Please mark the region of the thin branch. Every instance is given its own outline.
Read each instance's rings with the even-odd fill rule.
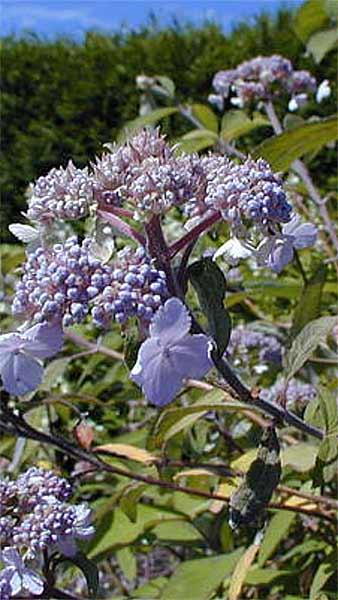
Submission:
[[[101,460],[90,452],[75,446],[67,440],[58,436],[53,435],[38,431],[26,422],[20,415],[16,415],[4,405],[2,411],[5,420],[1,422],[1,412],[0,415],[0,427],[5,430],[7,421],[16,429],[17,434],[38,441],[42,443],[51,445],[61,450],[71,457],[88,462],[94,466],[100,471],[105,471],[113,474],[156,486],[208,499],[219,500],[226,503],[229,503],[229,498],[225,496],[185,486],[178,485],[174,483],[157,479],[151,476],[132,472],[128,470],[115,466],[110,465]],[[310,515],[325,519],[331,522],[335,522],[334,518],[317,510],[307,510],[301,507],[291,506],[286,506],[276,503],[270,503],[269,508],[284,510]]]
[[[197,239],[201,234],[205,232],[217,222],[221,217],[220,212],[214,212],[213,214],[207,217],[178,240],[171,245],[169,249],[170,258],[173,258],[178,252],[184,248],[193,241]]]
[[[146,241],[143,235],[127,223],[115,215],[110,212],[105,211],[101,210],[97,210],[98,214],[106,221],[118,230],[122,234],[133,239],[139,243],[145,247]]]

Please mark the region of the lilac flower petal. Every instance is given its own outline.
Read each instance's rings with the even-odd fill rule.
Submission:
[[[21,352],[17,353],[12,353],[10,359],[2,366],[1,373],[4,388],[12,395],[22,395],[37,388],[41,382],[43,374],[43,367],[32,357]]]
[[[146,343],[148,347],[141,358],[135,366],[131,373],[131,378],[141,387],[143,392],[150,403],[159,406],[163,406],[170,403],[182,387],[183,378],[181,372],[173,370],[172,365],[163,353],[158,349],[155,356],[152,350],[154,349],[153,340],[150,339],[145,342],[141,348],[141,351]],[[149,346],[151,359],[148,363],[146,359]]]
[[[188,333],[191,325],[191,317],[190,317],[187,309],[181,300],[175,297],[173,297],[166,301],[165,305],[159,308],[150,326],[150,332],[151,336],[159,336],[161,339],[161,344],[163,345],[174,342]]]
[[[21,349],[24,344],[24,341],[19,333],[5,333],[2,335],[0,335],[0,362],[4,353],[10,352],[14,352]]]
[[[203,334],[187,336],[174,345],[170,351],[170,362],[176,372],[181,374],[182,378],[192,377],[197,378],[203,377],[208,372],[212,366],[212,364],[208,355],[208,347],[209,339]]]
[[[138,355],[137,361],[130,373],[131,379],[136,383],[141,386],[143,385],[144,378],[143,369],[146,364],[149,370],[153,368],[153,364],[157,363],[159,357],[161,352],[161,347],[159,338],[155,337],[156,338],[149,338],[144,342],[139,350]]]
[[[63,332],[60,325],[50,325],[47,323],[42,323],[34,326],[25,332],[24,335],[27,340],[25,346],[25,350],[37,358],[46,358],[52,356],[61,350],[63,343]]]
[[[293,246],[291,241],[287,239],[283,240],[278,240],[278,241],[270,254],[269,259],[268,266],[273,270],[279,274],[287,264],[292,261],[294,253]]]
[[[42,594],[44,588],[44,584],[42,579],[37,573],[30,569],[25,568],[22,573],[22,585],[23,589],[28,591],[33,594],[38,595]]]
[[[15,567],[20,570],[23,568],[23,564],[22,559],[17,549],[11,547],[7,547],[2,550],[1,555],[1,561],[3,561],[6,565]]]
[[[8,581],[11,589],[11,596],[15,596],[19,592],[21,591],[22,587],[22,580],[21,575],[17,569],[13,566],[9,566],[1,571],[1,577]]]
[[[305,223],[298,226],[296,230],[293,235],[294,235],[294,239],[293,244],[294,248],[298,249],[302,249],[311,246],[315,243],[317,236],[317,230],[316,226],[310,223]]]

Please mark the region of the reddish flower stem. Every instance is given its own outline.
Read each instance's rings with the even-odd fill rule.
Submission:
[[[201,222],[192,229],[185,235],[177,241],[172,244],[169,248],[169,253],[171,259],[182,249],[193,241],[195,241],[198,236],[206,231],[221,218],[221,212],[214,212],[211,216],[207,217],[204,221]]]
[[[97,210],[98,214],[105,220],[118,230],[122,234],[133,239],[139,243],[144,247],[146,243],[145,237],[131,226],[116,215],[113,214],[113,213],[101,210]]]

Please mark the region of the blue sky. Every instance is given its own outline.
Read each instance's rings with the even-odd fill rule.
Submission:
[[[180,20],[189,21],[197,25],[202,23],[206,19],[212,20],[221,24],[225,31],[229,31],[233,25],[241,19],[247,21],[263,10],[273,14],[281,5],[295,8],[301,4],[303,0],[147,0],[0,0],[2,28],[2,35],[17,34],[25,30],[33,31],[43,36],[50,37],[60,34],[70,35],[78,39],[82,37],[85,31],[92,29],[108,32],[124,29],[137,28],[147,22],[149,14],[153,12],[162,24],[169,23],[173,15]]]

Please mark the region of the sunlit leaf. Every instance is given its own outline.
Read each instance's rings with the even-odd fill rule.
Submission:
[[[176,600],[180,599],[193,600],[208,600],[213,591],[217,588],[224,578],[230,575],[232,571],[243,551],[241,548],[232,553],[199,559],[187,560],[179,566],[164,588],[161,595],[161,600]]]
[[[316,63],[320,63],[326,54],[332,49],[336,46],[338,38],[337,29],[333,28],[327,30],[319,31],[313,34],[308,41],[307,45],[307,49],[312,55]]]
[[[296,517],[295,513],[283,511],[279,511],[273,515],[264,534],[264,537],[261,546],[259,550],[258,561],[259,566],[263,566],[266,561],[274,552],[283,538],[287,533]]]
[[[229,600],[239,600],[243,584],[248,571],[250,568],[254,560],[259,549],[259,545],[254,543],[249,546],[245,552],[240,558],[231,577],[230,587],[228,592],[229,596]]]
[[[307,0],[298,10],[295,17],[294,26],[296,33],[304,43],[309,38],[311,34],[326,26],[328,23],[328,13],[327,15],[325,0]]]
[[[337,317],[322,317],[308,323],[301,331],[294,340],[291,347],[286,356],[285,365],[287,380],[288,382],[294,375],[312,355],[319,344],[324,341],[337,323],[338,321]]]
[[[221,138],[226,141],[230,141],[248,133],[261,126],[271,126],[269,120],[258,112],[253,113],[252,117],[250,118],[245,111],[239,110],[230,110],[223,115],[221,127]]]
[[[191,111],[191,115],[198,120],[200,124],[204,129],[208,130],[217,134],[218,130],[218,120],[215,114],[211,108],[205,105],[201,104],[194,104],[187,107],[187,110]]]
[[[255,148],[253,152],[254,158],[262,158],[266,159],[274,170],[281,171],[287,170],[295,160],[310,152],[317,150],[326,144],[337,139],[338,135],[338,130],[336,126],[337,119],[336,115],[316,122],[307,123],[301,126],[268,139]]]
[[[121,456],[125,458],[146,464],[152,464],[157,461],[157,457],[151,454],[146,450],[127,444],[110,443],[98,446],[97,446],[92,450],[97,453],[101,452],[115,456]]]

